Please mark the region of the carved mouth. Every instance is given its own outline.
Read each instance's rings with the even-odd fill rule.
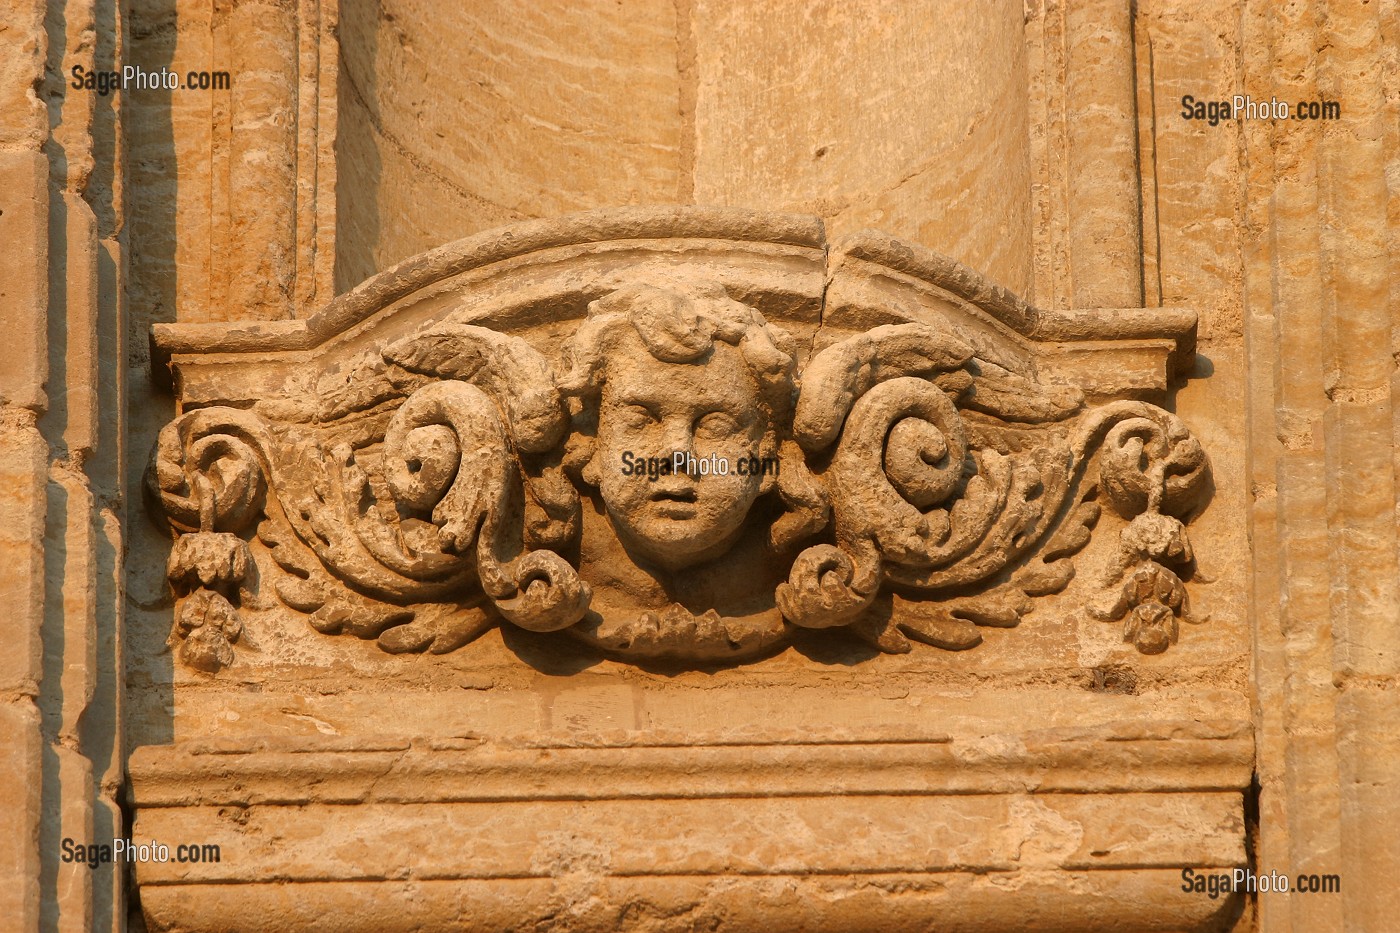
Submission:
[[[697,493],[693,487],[656,490],[650,497],[652,513],[660,517],[679,520],[692,518],[696,512]]]

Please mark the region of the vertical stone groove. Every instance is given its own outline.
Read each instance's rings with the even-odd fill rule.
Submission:
[[[1340,774],[1340,870],[1343,876],[1388,878],[1400,873],[1400,855],[1393,841],[1393,828],[1400,819],[1400,724],[1400,694],[1394,690],[1400,670],[1400,642],[1396,515],[1394,360],[1391,339],[1396,317],[1389,284],[1394,268],[1386,227],[1391,198],[1386,172],[1385,139],[1387,124],[1379,6],[1327,1],[1322,6],[1321,46],[1329,50],[1319,61],[1318,93],[1346,107],[1344,123],[1326,124],[1320,140],[1322,235],[1329,325],[1326,422],[1331,558],[1335,719]],[[1392,884],[1371,896],[1345,899],[1343,922],[1348,930],[1383,930],[1400,910],[1400,895]]]
[[[1260,868],[1340,874],[1344,888],[1400,871],[1389,831],[1400,814],[1395,787],[1400,748],[1395,683],[1400,657],[1396,628],[1397,576],[1393,259],[1389,240],[1395,199],[1387,180],[1386,135],[1395,118],[1394,73],[1384,63],[1381,12],[1370,6],[1319,1],[1286,7],[1251,3],[1245,8],[1245,92],[1258,99],[1340,101],[1343,120],[1328,123],[1288,120],[1245,124],[1254,226],[1268,233],[1251,265],[1250,327],[1253,437],[1253,478],[1258,492],[1277,482],[1277,503],[1257,492],[1253,521],[1256,548],[1277,547],[1278,574],[1264,557],[1256,571],[1257,668],[1261,799]],[[1260,898],[1261,928],[1280,931],[1326,929],[1385,930],[1400,906],[1396,892],[1354,891],[1340,898],[1265,895]],[[1271,345],[1277,347],[1270,371],[1259,364]]]
[[[681,125],[677,194],[678,203],[686,204],[693,203],[695,198],[696,146],[696,105],[698,85],[694,23],[694,0],[675,0],[677,27],[677,66],[679,82],[679,113]]]
[[[1079,0],[1068,5],[1066,20],[1067,65],[1064,86],[1076,118],[1067,121],[1067,155],[1069,163],[1070,256],[1074,307],[1140,307],[1142,303],[1142,243],[1132,5],[1116,0]]]

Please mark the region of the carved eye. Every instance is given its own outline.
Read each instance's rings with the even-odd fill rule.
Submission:
[[[733,436],[741,431],[742,427],[741,423],[729,414],[722,412],[711,412],[700,419],[696,427],[696,436],[705,439],[720,439]]]
[[[648,427],[657,421],[655,414],[645,406],[637,404],[628,404],[621,407],[618,413],[618,417],[621,422],[630,428],[637,429]]]

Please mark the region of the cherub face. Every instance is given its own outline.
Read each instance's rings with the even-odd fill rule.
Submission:
[[[636,341],[635,352],[619,354],[610,369],[601,397],[593,467],[607,512],[625,547],[633,553],[670,570],[701,563],[726,551],[739,537],[752,504],[764,490],[764,478],[738,466],[761,457],[768,426],[756,383],[737,347],[717,341],[710,356],[694,363],[669,363],[656,360]],[[627,466],[654,457],[670,465],[677,453],[726,465],[727,473],[712,467],[708,473],[663,470],[652,476]]]

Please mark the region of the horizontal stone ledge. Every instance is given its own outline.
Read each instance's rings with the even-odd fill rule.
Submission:
[[[978,308],[1011,329],[1036,341],[1166,339],[1185,349],[1194,347],[1198,316],[1194,310],[1162,307],[1144,308],[1041,309],[961,263],[921,245],[900,240],[877,230],[861,230],[839,240],[830,250],[833,269],[839,268],[844,257],[870,263],[935,287]]]
[[[1041,312],[1035,336],[1039,339],[1049,341],[1109,340],[1138,340],[1161,339],[1193,344],[1199,315],[1195,311],[1178,308],[1116,308],[1112,309],[1072,309]]]
[[[407,299],[428,295],[453,278],[497,265],[548,264],[558,250],[573,247],[584,251],[572,261],[588,263],[588,246],[605,255],[607,244],[663,247],[690,241],[712,253],[716,247],[757,255],[765,250],[809,251],[830,281],[863,276],[855,267],[882,269],[954,298],[1031,342],[1162,340],[1172,343],[1174,361],[1186,358],[1194,348],[1197,317],[1191,310],[1159,308],[1058,311],[1039,309],[974,270],[928,249],[872,230],[849,235],[828,250],[822,221],[814,216],[732,208],[630,207],[605,209],[509,225],[429,250],[367,279],[304,320],[218,324],[164,323],[152,326],[153,370],[162,379],[173,356],[179,365],[191,365],[200,355],[288,353],[315,350]]]
[[[142,863],[138,874],[143,883],[369,880],[471,880],[549,877],[583,869],[613,876],[920,873],[1012,871],[1021,868],[1093,869],[1244,865],[1242,794],[1235,792],[1182,794],[1012,795],[828,798],[664,799],[403,804],[255,806],[230,819],[214,807],[160,808],[138,811],[134,836],[136,843],[216,842],[221,849],[218,861]]]
[[[566,915],[571,933],[627,933],[672,927],[727,930],[800,929],[808,933],[881,933],[893,930],[937,929],[942,933],[988,933],[1032,929],[1048,933],[1098,933],[1102,931],[1200,931],[1225,928],[1241,908],[1237,896],[1214,899],[1182,891],[1179,870],[1032,871],[982,874],[935,874],[838,877],[818,876],[615,878],[584,874],[562,878],[481,881],[212,884],[142,887],[141,904],[152,930],[199,930],[211,933],[274,929],[390,933],[498,933],[502,930],[542,928]]]
[[[915,744],[948,744],[956,741],[952,734],[903,724],[867,725],[856,728],[833,725],[801,730],[749,727],[719,732],[675,729],[607,730],[584,734],[568,730],[533,731],[490,739],[493,743],[506,748],[559,749],[600,748],[682,748]],[[1225,718],[1217,719],[1151,719],[1112,720],[1085,726],[1063,726],[1001,734],[989,733],[959,738],[962,743],[994,744],[1019,743],[1029,747],[1070,742],[1212,740],[1247,738],[1253,734],[1253,724],[1247,720]],[[240,754],[264,751],[303,753],[341,751],[399,751],[417,747],[441,750],[477,747],[488,740],[471,733],[445,736],[365,733],[361,735],[228,734],[189,739],[175,746],[147,746],[152,749],[177,749],[192,755]]]
[[[281,742],[241,751],[211,743],[138,748],[129,765],[131,799],[137,807],[234,806],[261,804],[619,799],[974,794],[1136,792],[1240,790],[1251,781],[1253,737],[1246,733],[1223,737],[1059,739],[1001,736],[969,740],[801,745],[578,747],[531,747],[467,739],[413,743],[404,747],[358,750],[343,743],[329,750],[312,743],[298,749]]]
[[[306,320],[237,324],[156,324],[152,329],[158,359],[167,360],[173,353],[242,352],[308,349],[372,316],[378,309],[439,282],[481,267],[556,248],[623,240],[661,240],[690,239],[787,246],[826,250],[824,223],[816,216],[736,208],[676,207],[607,208],[512,224],[451,242],[411,257],[375,275],[337,297]]]

